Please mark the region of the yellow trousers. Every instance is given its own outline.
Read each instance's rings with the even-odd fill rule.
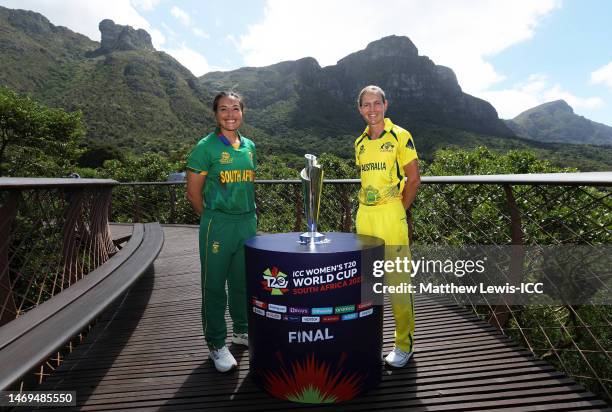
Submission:
[[[403,259],[406,255],[410,260],[408,229],[406,218],[406,213],[400,200],[376,206],[368,206],[360,204],[357,214],[356,221],[357,234],[368,235],[378,237],[385,241],[385,259],[394,260],[398,257]],[[392,309],[395,321],[395,346],[406,352],[412,352],[415,326],[414,319],[414,306],[412,294],[404,293],[400,294],[391,294]],[[387,273],[385,280],[388,285],[396,285],[404,282],[410,283],[410,273],[402,272],[398,273]]]

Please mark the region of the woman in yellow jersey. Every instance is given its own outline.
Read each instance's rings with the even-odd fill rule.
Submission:
[[[357,233],[383,238],[388,251],[390,246],[402,246],[407,250],[409,242],[406,212],[414,200],[420,183],[417,154],[411,134],[407,131],[391,122],[385,115],[388,105],[384,92],[380,87],[370,85],[361,90],[358,99],[358,110],[368,126],[355,142],[355,159],[360,171],[361,185],[356,223]],[[393,313],[395,320],[395,347],[385,358],[385,362],[392,367],[404,367],[412,356],[414,331],[414,309],[412,295],[405,294],[391,297]],[[404,274],[406,283],[410,281],[410,274]]]

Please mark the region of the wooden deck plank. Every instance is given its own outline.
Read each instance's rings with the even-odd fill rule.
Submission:
[[[240,347],[230,346],[239,363],[237,371],[228,375],[218,374],[209,360],[201,329],[199,271],[196,229],[188,227],[165,227],[166,244],[155,263],[155,273],[135,285],[123,302],[103,316],[84,344],[78,347],[40,389],[77,390],[78,410],[124,410],[135,411],[158,410],[226,410],[230,411],[261,410],[385,410],[408,409],[412,411],[457,410],[605,410],[607,405],[543,361],[534,360],[530,353],[500,334],[492,327],[473,316],[469,310],[418,296],[416,300],[416,349],[413,361],[405,368],[397,370],[383,370],[381,385],[356,399],[340,405],[316,406],[282,402],[261,391],[248,377],[248,352]],[[386,352],[393,347],[393,323],[390,311],[386,308],[383,329],[383,345]]]

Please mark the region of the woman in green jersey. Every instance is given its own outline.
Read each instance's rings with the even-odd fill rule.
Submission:
[[[199,245],[201,266],[202,318],[205,339],[210,350],[210,357],[218,371],[226,372],[235,368],[237,363],[225,344],[227,330],[224,315],[227,303],[233,323],[232,343],[248,346],[246,285],[243,241],[256,235],[256,222],[254,192],[256,161],[255,145],[251,140],[240,134],[238,130],[242,122],[244,105],[240,96],[232,92],[221,92],[214,98],[213,107],[217,123],[217,129],[200,140],[190,153],[187,163],[187,196],[194,209],[200,216]]]

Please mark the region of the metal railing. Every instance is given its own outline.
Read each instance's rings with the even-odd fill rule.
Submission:
[[[612,243],[612,233],[604,227],[611,202],[609,189],[612,184],[612,172],[593,172],[589,173],[565,173],[514,175],[422,177],[422,186],[410,213],[411,235],[415,242],[454,244],[516,244],[520,232],[525,244],[536,242],[548,244],[577,243],[595,244]],[[157,221],[164,224],[198,224],[198,219],[185,197],[185,182],[133,182],[119,184],[113,191],[114,198],[110,220],[117,222],[146,222]],[[257,180],[256,185],[256,197],[259,229],[266,232],[304,231],[301,184],[299,180]],[[324,180],[321,204],[320,226],[323,231],[354,231],[354,218],[356,213],[359,180],[355,179]]]
[[[112,189],[117,182],[110,180],[82,179],[0,178],[0,326],[7,324],[73,285],[89,273],[103,264],[117,251],[110,234],[108,220]],[[56,353],[46,364],[51,369],[61,362],[62,353]],[[44,364],[38,373],[41,378],[46,373]],[[76,336],[77,342],[83,336]]]
[[[422,177],[422,185],[407,220],[413,245],[488,245],[499,246],[506,245],[538,247],[566,245],[612,245],[612,173],[608,172],[517,175]],[[610,400],[612,389],[612,306],[577,304],[520,306],[502,303],[488,303],[467,304],[476,313],[505,334],[521,342],[536,356],[547,360],[595,392]],[[197,224],[199,220],[184,197],[184,183],[134,183],[121,183],[114,189],[111,220],[120,222],[157,221],[164,223]],[[258,227],[263,232],[303,231],[306,227],[302,217],[302,199],[300,182],[296,180],[256,180]],[[359,180],[326,180],[323,186],[320,221],[320,231],[354,231]],[[524,252],[520,251],[510,259],[512,282],[520,281],[530,263]],[[610,277],[600,280],[611,286]]]

